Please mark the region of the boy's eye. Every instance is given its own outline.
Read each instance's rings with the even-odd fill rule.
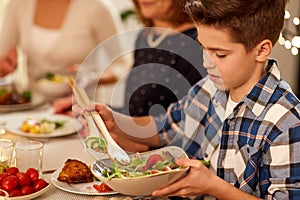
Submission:
[[[225,58],[227,56],[224,54],[216,54],[217,57],[221,58]]]

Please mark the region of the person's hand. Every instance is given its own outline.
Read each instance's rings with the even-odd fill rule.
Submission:
[[[79,71],[80,67],[80,65],[79,64],[75,64],[71,66],[70,66],[66,69],[66,73],[69,74],[75,74]]]
[[[87,123],[84,117],[84,113],[86,112],[90,112],[95,111],[99,113],[101,117],[105,124],[108,131],[112,130],[115,124],[114,121],[112,110],[107,106],[103,104],[97,103],[91,103],[91,104],[86,107],[87,108],[82,108],[78,105],[76,104],[72,106],[73,113],[75,117],[77,117],[79,122],[85,126],[87,126]]]
[[[0,77],[3,77],[12,72],[16,69],[17,65],[17,52],[16,48],[14,48],[10,50],[0,59]]]
[[[166,187],[159,190],[154,191],[152,194],[154,196],[181,196],[185,197],[190,196],[195,196],[203,194],[209,194],[209,190],[210,192],[214,186],[215,188],[216,180],[217,176],[210,171],[207,167],[198,160],[193,160],[185,158],[181,158],[183,159],[179,159],[175,162],[180,166],[190,166],[190,170],[188,174],[186,176],[172,184],[167,186]]]
[[[54,113],[58,114],[62,114],[71,116],[73,115],[72,112],[72,97],[71,95],[66,97],[65,97],[54,100],[53,104],[54,112]]]

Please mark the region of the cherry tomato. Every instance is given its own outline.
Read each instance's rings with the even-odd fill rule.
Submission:
[[[113,191],[109,186],[104,183],[99,184],[101,185],[97,184],[93,184],[93,187],[99,192],[106,192]]]
[[[151,170],[151,174],[156,174],[160,172],[159,170]]]
[[[5,172],[10,174],[11,175],[16,175],[19,171],[20,170],[16,167],[9,167],[8,170],[7,168]]]
[[[33,168],[29,168],[26,172],[26,174],[29,178],[31,182],[34,182],[38,179],[39,175],[37,170]]]
[[[36,192],[46,187],[48,184],[44,179],[38,179],[34,182],[33,186],[33,190]]]
[[[12,190],[16,189],[19,184],[19,181],[17,177],[13,175],[11,175],[7,176],[2,182],[2,185],[3,189],[7,191],[8,192],[12,191]]]
[[[18,172],[16,175],[16,176],[19,180],[19,182],[21,186],[25,186],[30,185],[31,181],[29,177],[25,174],[27,173],[22,172]]]
[[[22,195],[22,194],[20,190],[14,189],[16,190],[13,190],[9,192],[7,193],[9,193],[9,197],[23,196]]]
[[[32,187],[27,185],[28,186],[23,186],[20,190],[22,194],[22,195],[26,195],[34,193],[34,191]]]
[[[10,175],[11,174],[9,174],[5,172],[5,173],[0,174],[0,185],[1,185],[3,181],[6,177]]]

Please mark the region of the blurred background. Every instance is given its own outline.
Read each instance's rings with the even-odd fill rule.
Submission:
[[[300,27],[299,23],[300,11],[300,0],[291,0],[286,10],[286,16],[285,25],[282,36],[279,41],[274,48],[272,55],[272,57],[278,60],[282,76],[291,86],[295,92],[300,98],[300,72],[299,68],[300,64],[300,43]],[[141,26],[135,17],[132,10],[133,6],[130,0],[110,0],[115,4],[118,9],[123,20],[124,26],[126,30],[127,30]],[[2,16],[5,5],[8,0],[0,0],[0,28],[1,26]]]

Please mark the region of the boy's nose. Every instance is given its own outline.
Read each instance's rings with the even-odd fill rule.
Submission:
[[[204,67],[208,69],[209,68],[214,68],[215,66],[215,65],[212,59],[204,49],[203,51],[203,63]]]

